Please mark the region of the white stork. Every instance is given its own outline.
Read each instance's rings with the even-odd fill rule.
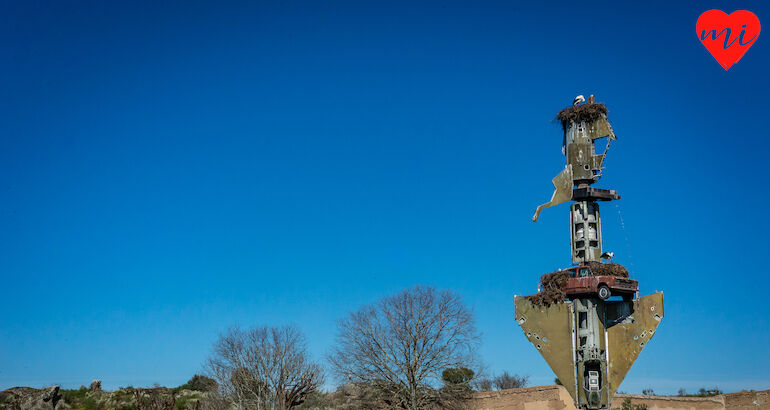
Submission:
[[[614,257],[614,252],[605,252],[601,254],[601,258],[603,259],[607,259],[612,260]]]
[[[577,96],[576,96],[573,102],[573,106],[576,106],[581,103],[585,102],[585,98],[583,95],[579,95]]]

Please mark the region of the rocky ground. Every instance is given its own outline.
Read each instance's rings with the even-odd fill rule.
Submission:
[[[211,402],[217,400],[207,393],[182,389],[171,389],[162,387],[152,388],[124,388],[111,392],[83,388],[76,390],[63,390],[56,386],[51,386],[41,389],[36,389],[25,387],[16,387],[0,392],[0,409],[15,410],[72,409],[95,410],[101,409],[148,410],[182,409],[200,410],[217,407]]]

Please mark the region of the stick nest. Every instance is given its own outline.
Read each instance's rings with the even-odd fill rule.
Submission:
[[[566,129],[570,122],[580,123],[581,122],[591,122],[595,121],[608,113],[606,106],[602,103],[593,103],[589,104],[588,103],[580,105],[567,107],[561,110],[556,116],[556,120],[561,122],[563,129]]]

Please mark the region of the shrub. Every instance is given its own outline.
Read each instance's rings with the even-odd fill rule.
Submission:
[[[198,394],[192,393],[194,394],[177,396],[174,402],[174,408],[180,410],[191,408],[195,408],[194,404],[199,398]]]
[[[218,383],[213,379],[204,375],[196,374],[186,383],[178,387],[179,390],[184,390],[184,389],[203,392],[210,391],[215,391],[218,387]]]
[[[712,389],[707,389],[703,388],[699,389],[698,393],[697,395],[701,397],[709,397],[719,395],[723,393],[718,387],[716,387]]]
[[[72,404],[81,403],[86,397],[88,390],[80,389],[81,390],[70,389],[65,390],[63,388],[60,392],[66,404]]]
[[[712,389],[700,388],[697,393],[687,393],[684,388],[680,388],[678,392],[678,396],[687,397],[710,397],[720,395],[724,393],[717,387],[715,387]]]
[[[451,368],[445,369],[442,373],[442,380],[447,384],[466,384],[472,380],[475,374],[473,370],[463,367],[459,368]]]
[[[647,410],[648,408],[646,404],[638,404],[636,405],[632,404],[631,399],[627,398],[623,401],[623,402],[621,406],[621,410]]]

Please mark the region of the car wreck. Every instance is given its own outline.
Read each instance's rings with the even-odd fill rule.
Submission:
[[[612,296],[620,296],[627,301],[633,300],[634,296],[638,290],[638,282],[627,277],[611,275],[607,275],[592,271],[591,264],[568,268],[565,271],[569,273],[569,278],[566,282],[564,289],[566,296],[572,300],[579,297],[589,297],[596,296],[602,300],[606,300]]]
[[[638,281],[629,278],[628,270],[622,264],[594,262],[590,261],[580,265],[571,267],[542,275],[539,282],[538,293],[534,295],[526,296],[533,304],[546,306],[571,300],[581,297],[598,297],[603,300],[613,296],[619,296],[628,301],[633,299],[638,290]]]

